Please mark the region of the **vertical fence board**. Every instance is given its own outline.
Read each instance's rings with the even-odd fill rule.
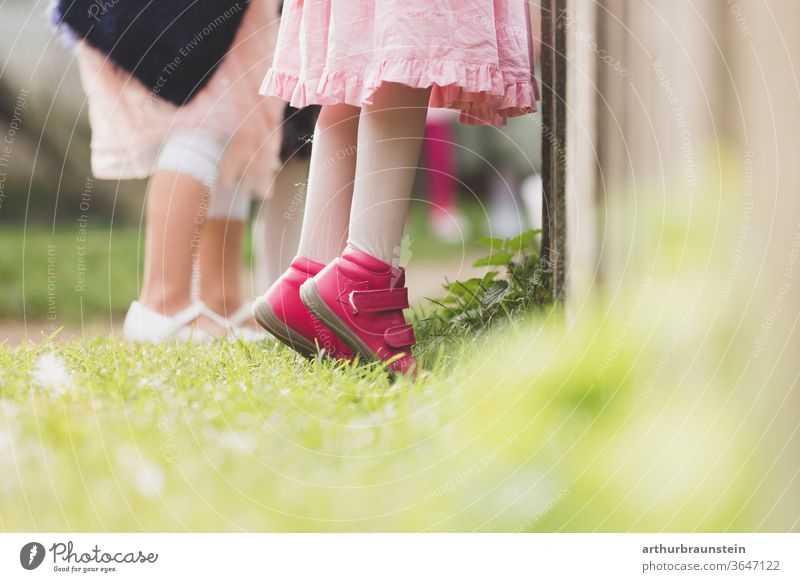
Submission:
[[[551,239],[551,259],[553,263],[553,291],[556,298],[563,299],[566,286],[566,235],[567,231],[566,188],[565,184],[566,176],[567,74],[567,40],[566,36],[567,8],[567,0],[554,0],[554,34],[555,42],[553,80],[555,95],[554,104],[556,109],[554,132],[555,155],[551,157],[555,182],[553,205]]]
[[[542,5],[542,149],[544,197],[543,209],[542,261],[551,268],[551,288],[554,298],[563,301],[566,284],[566,203],[565,194],[566,160],[566,95],[567,79],[566,30],[567,0],[549,0]]]
[[[541,8],[541,80],[542,154],[542,170],[543,192],[542,217],[542,237],[541,256],[543,264],[549,264],[549,252],[551,245],[551,228],[550,219],[552,204],[554,176],[551,158],[553,154],[552,137],[552,131],[555,113],[553,102],[554,36],[552,9],[553,0],[543,0]]]

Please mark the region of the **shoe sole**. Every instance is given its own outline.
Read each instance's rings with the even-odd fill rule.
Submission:
[[[377,362],[381,360],[372,351],[327,305],[320,296],[313,279],[309,279],[300,286],[300,297],[305,306],[326,326],[356,354],[360,357],[363,362]]]
[[[292,329],[285,323],[278,318],[266,300],[258,300],[254,305],[254,313],[256,321],[266,330],[281,342],[302,355],[307,358],[314,358],[318,351],[316,345],[300,334]]]

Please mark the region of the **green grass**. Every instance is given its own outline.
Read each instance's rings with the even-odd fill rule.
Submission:
[[[730,401],[727,382],[684,354],[651,385],[645,382],[671,333],[671,318],[646,316],[628,326],[624,310],[593,310],[569,327],[554,314],[463,338],[422,342],[419,351],[426,371],[417,379],[401,378],[392,384],[382,369],[303,360],[279,344],[244,345],[222,341],[211,346],[132,346],[103,339],[0,350],[0,530],[104,530],[436,531],[744,530],[757,526],[763,456],[738,404]],[[660,286],[650,285],[645,300],[661,302]]]
[[[98,317],[107,317],[109,313],[124,313],[131,301],[137,297],[142,260],[138,228],[124,227],[111,229],[107,226],[90,224],[82,231],[76,223],[75,228],[60,224],[55,231],[39,226],[25,228],[4,226],[0,231],[0,244],[4,250],[0,257],[0,319],[31,320],[53,319],[59,322],[77,322]]]

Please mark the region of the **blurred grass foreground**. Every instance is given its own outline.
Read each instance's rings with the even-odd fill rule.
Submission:
[[[0,529],[43,530],[476,531],[736,531],[787,530],[798,525],[787,488],[797,476],[785,446],[797,424],[788,399],[797,372],[785,358],[764,358],[769,341],[761,317],[735,283],[752,275],[737,257],[745,198],[722,205],[714,194],[690,201],[674,193],[664,208],[642,208],[629,236],[634,254],[616,293],[603,297],[591,296],[564,317],[555,312],[536,314],[522,321],[444,340],[422,338],[420,354],[427,371],[417,378],[391,382],[380,369],[304,361],[281,346],[218,342],[209,348],[188,345],[137,347],[107,339],[0,348]]]

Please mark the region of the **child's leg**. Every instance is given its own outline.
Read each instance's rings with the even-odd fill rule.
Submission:
[[[288,161],[277,174],[273,183],[270,196],[261,202],[256,223],[253,245],[255,268],[255,287],[259,289],[269,288],[289,267],[297,252],[304,213],[305,195],[305,183],[308,179],[309,167],[308,159],[293,160]]]
[[[417,169],[424,131],[430,90],[411,88],[400,84],[386,83],[375,93],[372,105],[365,105],[362,109],[358,133],[358,151],[348,244],[389,264],[397,262],[414,178]]]
[[[215,184],[215,188],[211,195],[199,249],[198,264],[199,286],[199,299],[213,311],[227,318],[233,315],[243,305],[243,297],[241,289],[242,263],[242,249],[247,219],[250,215],[250,193],[219,187],[215,174],[207,179]]]
[[[411,349],[415,342],[413,330],[405,321],[403,310],[409,306],[403,271],[389,266],[397,259],[423,136],[429,91],[389,84],[381,87],[373,98],[373,104],[362,107],[358,133],[358,154],[347,249],[325,268],[299,285],[299,295],[304,305],[351,351],[366,361],[391,359],[390,367],[395,371],[408,372],[416,368]]]
[[[200,278],[199,297],[211,310],[224,315],[232,314],[242,305],[241,286],[241,250],[245,221],[249,215],[250,201],[249,193],[216,188],[218,161],[225,147],[213,138],[193,131],[175,133],[166,141],[157,161],[148,197],[148,242],[146,257],[145,280],[141,303],[146,307],[170,316],[193,302],[193,277],[195,264]],[[217,335],[224,333],[222,327],[201,315],[196,322],[200,328]]]
[[[257,321],[278,339],[304,355],[312,356],[320,349],[335,357],[351,358],[352,353],[336,336],[313,316],[301,301],[299,290],[301,285],[317,274],[344,250],[350,214],[355,166],[359,113],[359,108],[344,105],[322,107],[316,126],[310,163],[303,221],[298,252],[290,267],[254,304]],[[303,201],[297,200],[286,212],[293,217],[300,211]]]
[[[209,219],[205,223],[199,251],[199,299],[214,312],[226,317],[233,315],[243,305],[243,297],[241,289],[241,279],[242,247],[245,231],[245,222],[238,220]]]
[[[316,262],[326,264],[341,253],[346,244],[356,163],[356,145],[359,123],[359,108],[346,105],[335,105],[322,107],[316,126],[311,157],[305,211],[298,255]]]
[[[154,173],[149,183],[146,206],[146,234],[144,274],[140,300],[145,307],[166,315],[172,315],[187,307],[191,302],[193,261],[202,224],[203,210],[202,205],[206,192],[202,184],[190,176],[170,171],[161,170]]]

